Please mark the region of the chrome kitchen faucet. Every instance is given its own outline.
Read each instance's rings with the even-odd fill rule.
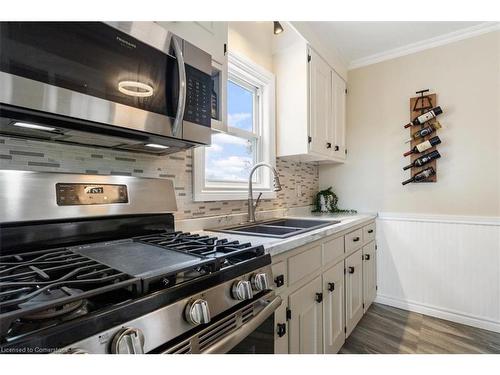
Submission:
[[[254,165],[250,172],[248,186],[249,193],[248,196],[248,218],[249,222],[255,222],[255,211],[260,201],[262,195],[262,191],[259,195],[254,205],[253,199],[253,192],[252,179],[254,171],[260,167],[264,166],[269,168],[273,172],[274,178],[273,183],[274,187],[273,191],[277,192],[282,190],[282,188],[277,171],[274,167],[267,163],[258,163]]]

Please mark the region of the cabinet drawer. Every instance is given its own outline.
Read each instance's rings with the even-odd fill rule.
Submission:
[[[306,276],[310,274],[321,267],[322,263],[322,259],[321,246],[319,245],[304,252],[289,258],[288,263],[288,271],[289,285],[292,285]]]
[[[286,265],[286,261],[281,261],[272,265],[273,281],[273,286],[274,290],[278,293],[282,290],[286,288],[288,280],[287,273]]]
[[[345,235],[345,251],[348,252],[355,250],[359,248],[363,245],[363,233],[362,229],[358,229]]]
[[[344,237],[339,237],[332,240],[328,241],[323,244],[323,265],[325,265],[333,262],[336,260],[341,259],[344,253]]]
[[[363,230],[363,243],[366,244],[375,239],[375,223],[370,223],[372,224],[367,225],[362,228]]]

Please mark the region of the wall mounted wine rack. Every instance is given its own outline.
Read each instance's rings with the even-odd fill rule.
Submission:
[[[416,93],[420,95],[410,99],[410,120],[412,121],[417,117],[437,106],[437,97],[436,93],[423,95],[430,90],[421,90]],[[411,177],[428,167],[433,167],[436,173],[425,180],[421,181],[422,183],[427,182],[437,182],[437,166],[436,168],[437,161],[434,160],[422,167],[411,167]],[[431,138],[437,134],[433,133],[418,140],[411,140],[410,150],[418,144]],[[422,125],[410,127],[410,136],[417,131],[425,127],[428,123]],[[420,154],[413,154],[409,157],[412,164],[417,158],[421,156]],[[433,147],[425,151],[426,154],[434,151],[437,147]]]
[[[418,96],[410,98],[410,123],[404,126],[409,127],[410,135],[410,150],[415,150],[413,153],[409,152],[405,153],[405,157],[409,154],[410,158],[405,169],[410,169],[411,173],[411,178],[403,183],[403,185],[409,182],[437,182],[437,160],[440,156],[435,146],[441,142],[437,135],[437,131],[441,126],[436,117],[442,112],[441,108],[437,106],[437,94],[429,94],[429,89],[415,92]],[[426,133],[429,129],[433,130],[425,136],[415,139],[414,135],[422,131]],[[435,173],[429,176],[425,174],[432,169]],[[422,159],[426,162],[424,165],[418,166]],[[429,177],[419,180],[422,174]],[[427,171],[425,172],[419,175],[423,171]]]

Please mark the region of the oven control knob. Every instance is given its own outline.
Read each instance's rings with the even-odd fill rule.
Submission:
[[[202,299],[197,299],[192,301],[186,306],[185,313],[185,318],[190,324],[195,325],[204,324],[209,323],[211,319],[210,314],[209,306],[207,301]]]
[[[261,291],[269,290],[270,289],[267,276],[265,273],[257,273],[251,276],[251,282],[253,289],[260,292]]]
[[[231,290],[233,298],[239,300],[243,300],[252,299],[253,297],[253,293],[251,284],[249,281],[239,280],[234,283]]]
[[[144,336],[141,330],[135,328],[125,327],[120,330],[114,337],[111,344],[111,352],[114,354],[144,354]]]

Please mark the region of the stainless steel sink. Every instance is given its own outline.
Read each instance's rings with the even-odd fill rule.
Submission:
[[[266,237],[279,238],[285,238],[293,236],[331,225],[341,223],[337,220],[321,220],[286,218],[281,219],[277,219],[239,225],[230,227],[222,228],[208,229],[211,231],[236,234],[245,235]]]

